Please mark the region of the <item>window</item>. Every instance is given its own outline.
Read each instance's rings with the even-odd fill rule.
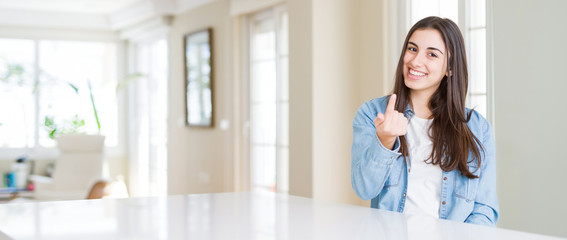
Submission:
[[[477,0],[475,1],[469,1],[470,7],[470,18],[469,23],[466,27],[466,33],[468,41],[468,46],[467,53],[469,53],[469,68],[470,76],[468,98],[467,106],[476,107],[477,111],[487,118],[490,117],[488,113],[489,109],[487,91],[488,93],[487,84],[488,80],[487,75],[487,42],[486,15],[485,0]]]
[[[67,121],[76,115],[85,121],[85,133],[98,133],[98,126],[90,98],[89,81],[92,87],[93,97],[100,122],[100,133],[106,136],[105,142],[107,146],[117,146],[118,142],[117,136],[118,128],[116,86],[116,48],[114,44],[89,42],[51,41],[44,40],[39,42],[39,77],[40,81],[39,96],[39,118],[40,128],[46,116],[53,116],[55,121]],[[48,132],[39,128],[39,142],[41,146],[53,147],[55,142],[48,138]],[[78,93],[68,84],[70,83],[78,88]]]
[[[36,43],[32,40],[10,39],[0,39],[0,56],[2,61],[0,68],[2,79],[2,83],[0,83],[0,110],[3,114],[0,115],[0,147],[5,148],[29,148],[34,147],[35,143],[36,125],[36,97],[33,90],[35,83]],[[18,73],[18,65],[23,69]]]
[[[289,108],[288,85],[288,17],[284,8],[278,7],[254,15],[249,18],[249,46],[250,50],[249,61],[250,74],[249,79],[249,118],[250,132],[249,136],[250,166],[250,188],[254,191],[288,192],[288,170],[289,162],[288,158],[289,152],[288,131]]]
[[[132,51],[131,59],[133,63],[133,72],[141,73],[142,77],[132,80],[128,86],[129,90],[129,122],[130,188],[130,196],[154,196],[167,194],[167,111],[168,63],[168,47],[166,38],[158,38],[149,40],[132,42],[130,50]]]
[[[92,88],[92,93],[100,123],[100,133],[106,136],[106,146],[118,146],[118,127],[116,87],[117,77],[117,51],[115,43],[98,42],[15,39],[0,39],[0,74],[3,80],[0,84],[0,111],[7,113],[0,116],[0,148],[29,149],[50,148],[55,146],[55,142],[49,138],[49,134],[44,125],[45,117],[51,117],[60,126],[67,126],[72,119],[82,119],[86,123],[82,131],[88,133],[98,133],[99,128],[95,117],[89,89],[89,81]],[[29,154],[29,152],[22,152],[21,154]]]
[[[409,9],[411,26],[421,19],[428,16],[438,16],[448,18],[452,20],[459,25],[463,34],[467,46],[469,77],[469,87],[467,99],[467,107],[473,108],[487,118],[492,117],[488,115],[489,106],[487,92],[487,71],[486,24],[486,15],[485,0],[461,0],[457,1],[453,0],[410,0]]]

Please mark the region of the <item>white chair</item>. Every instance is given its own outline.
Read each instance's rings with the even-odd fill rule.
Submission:
[[[103,178],[103,155],[104,141],[105,137],[100,135],[82,135],[78,134],[74,135],[62,135],[57,138],[58,149],[60,150],[60,156],[56,161],[54,173],[51,178],[43,176],[32,176],[31,179],[34,183],[34,199],[39,200],[67,200],[86,199],[92,186]]]

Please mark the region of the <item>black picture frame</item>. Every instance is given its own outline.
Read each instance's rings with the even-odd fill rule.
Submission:
[[[213,46],[213,32],[211,27],[206,29],[193,32],[185,35],[184,40],[185,96],[185,122],[188,127],[201,127],[210,128],[214,127],[214,90],[213,85],[214,81]]]

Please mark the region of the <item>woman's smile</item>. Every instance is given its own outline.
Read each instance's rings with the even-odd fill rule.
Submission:
[[[408,78],[412,79],[413,80],[419,80],[425,77],[427,74],[423,72],[418,71],[413,69],[409,69],[408,74]]]

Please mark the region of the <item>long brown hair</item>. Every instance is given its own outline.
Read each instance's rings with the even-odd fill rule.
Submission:
[[[410,38],[415,31],[421,29],[433,29],[439,31],[444,41],[447,51],[447,73],[443,78],[438,88],[429,101],[429,107],[432,113],[433,120],[429,130],[431,139],[433,143],[432,152],[429,158],[432,164],[439,164],[442,170],[447,172],[457,169],[465,176],[470,179],[479,178],[468,169],[469,150],[474,158],[470,160],[478,162],[474,173],[481,167],[481,149],[484,154],[484,148],[478,138],[472,133],[467,124],[471,117],[472,111],[466,114],[465,107],[465,100],[468,87],[468,73],[465,47],[463,38],[457,25],[449,19],[436,17],[427,17],[416,23],[410,30],[406,36],[396,71],[395,79],[394,92],[398,97],[395,109],[400,112],[404,112],[410,100],[410,89],[404,84],[403,65],[403,59]],[[400,151],[403,156],[409,157],[407,142],[405,136],[400,136],[401,145]]]

